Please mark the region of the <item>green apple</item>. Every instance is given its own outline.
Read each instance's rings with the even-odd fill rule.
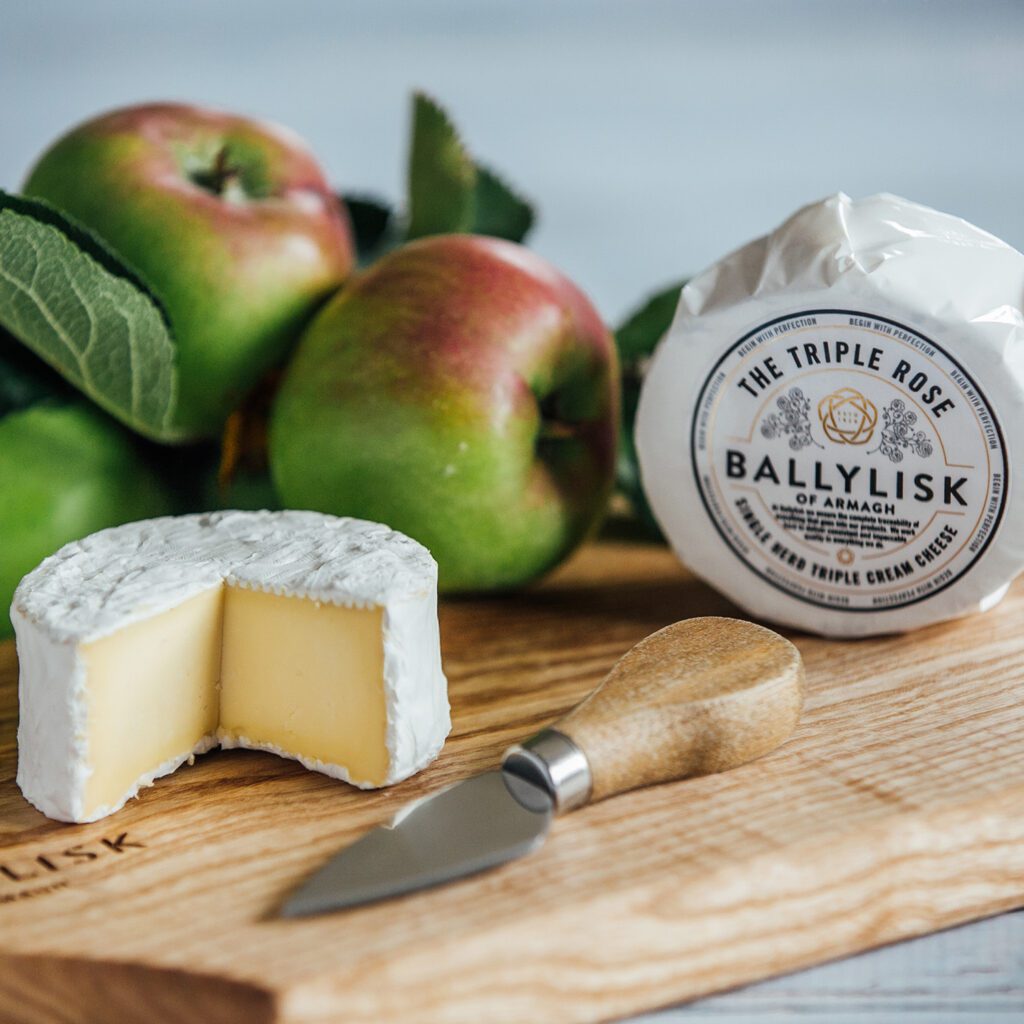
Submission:
[[[169,498],[136,449],[133,437],[81,398],[67,404],[46,400],[0,417],[0,591],[0,640],[12,633],[7,612],[15,587],[23,575],[64,544],[109,526],[166,513],[170,507]]]
[[[560,562],[600,520],[614,479],[618,414],[618,370],[614,341],[585,295],[549,264],[520,245],[477,236],[449,235],[426,238],[395,250],[357,278],[325,306],[305,333],[288,368],[271,417],[269,446],[271,473],[285,504],[382,521],[426,544],[439,562],[441,587],[449,591],[506,588],[531,580]]]
[[[308,150],[298,138],[276,126],[220,112],[179,104],[151,104],[117,110],[75,127],[44,154],[27,177],[25,193],[51,203],[101,237],[151,288],[167,310],[177,345],[179,382],[173,438],[177,440],[217,435],[227,415],[266,370],[281,359],[318,306],[344,281],[353,266],[353,247],[347,217]]]

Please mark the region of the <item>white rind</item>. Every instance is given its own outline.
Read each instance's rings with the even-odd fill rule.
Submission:
[[[12,613],[20,664],[19,785],[27,799],[49,817],[69,821],[94,820],[116,810],[155,779],[217,744],[268,750],[300,761],[307,767],[350,782],[346,769],[241,738],[209,737],[141,778],[116,804],[84,818],[84,790],[88,779],[85,674],[78,647],[172,608],[207,589],[222,583],[351,607],[381,607],[389,764],[385,785],[395,783],[422,769],[438,754],[450,729],[447,685],[441,665],[436,593],[437,565],[424,546],[380,524],[307,512],[223,512],[150,520],[106,530],[65,546],[25,577],[15,593]]]
[[[434,680],[443,678],[438,630],[436,586],[422,599],[406,598],[390,602],[385,608],[383,616],[384,651],[384,680],[388,711],[386,744],[391,757],[387,784],[398,782],[418,771],[436,757],[450,729],[449,707],[445,687],[435,685]],[[421,729],[417,723],[444,721],[444,732]]]
[[[23,617],[40,625],[51,638],[86,643],[169,609],[221,581],[275,593],[288,594],[346,606],[375,606],[436,589],[436,564],[424,546],[381,524],[302,511],[266,512],[229,511],[147,520],[109,529],[68,544],[26,576],[15,593],[13,606]]]
[[[856,201],[841,193],[802,208],[771,233],[740,248],[694,278],[683,289],[672,327],[657,349],[644,384],[637,415],[636,439],[643,487],[658,520],[681,560],[748,613],[778,623],[829,635],[854,636],[906,630],[992,607],[1024,565],[1024,500],[1020,495],[1018,452],[1024,410],[1024,256],[1001,240],[961,219],[885,193]],[[890,317],[945,342],[985,394],[1003,428],[1010,473],[1003,518],[992,544],[957,584],[916,605],[857,614],[811,606],[760,581],[734,558],[704,512],[690,461],[691,415],[707,376],[728,345],[774,317],[811,309],[851,307]]]
[[[72,640],[54,640],[15,607],[10,614],[16,634],[20,668],[17,783],[30,802],[49,817],[66,821],[83,821],[83,793],[89,775],[86,735],[85,671]]]

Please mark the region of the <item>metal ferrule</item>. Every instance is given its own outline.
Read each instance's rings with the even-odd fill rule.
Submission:
[[[589,800],[592,789],[592,776],[590,766],[584,753],[570,738],[555,729],[545,729],[520,745],[512,746],[504,755],[502,767],[507,787],[518,801],[531,810],[544,810],[553,802],[555,813],[563,813],[585,805]]]

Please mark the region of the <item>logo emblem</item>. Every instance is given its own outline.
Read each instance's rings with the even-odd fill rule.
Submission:
[[[822,428],[827,438],[837,444],[863,445],[871,441],[877,421],[878,415],[876,406],[855,389],[844,387],[823,398],[818,405],[818,413]]]

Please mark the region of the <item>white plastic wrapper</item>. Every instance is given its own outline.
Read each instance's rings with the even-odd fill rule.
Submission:
[[[641,396],[636,435],[643,485],[658,520],[683,562],[753,616],[826,635],[853,636],[907,630],[993,606],[1024,565],[1024,505],[1021,454],[1024,413],[1024,254],[963,220],[885,193],[856,201],[841,193],[800,210],[776,230],[728,256],[686,285],[672,328],[655,353]]]

